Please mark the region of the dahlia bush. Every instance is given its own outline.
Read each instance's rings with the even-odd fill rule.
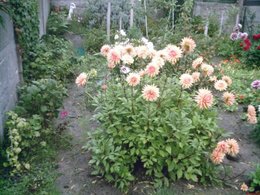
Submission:
[[[203,58],[196,53],[196,43],[190,38],[184,38],[179,45],[168,45],[165,49],[155,50],[151,42],[143,41],[133,44],[129,43],[119,44],[113,46],[105,45],[101,48],[101,53],[107,60],[109,73],[103,81],[97,96],[93,100],[96,107],[96,113],[95,118],[100,122],[100,126],[91,136],[91,140],[87,146],[93,155],[90,163],[94,169],[93,174],[104,176],[107,181],[112,182],[121,189],[126,189],[130,182],[141,178],[136,175],[141,175],[155,184],[156,187],[169,184],[169,182],[184,178],[185,179],[203,183],[216,181],[217,176],[215,164],[219,164],[227,154],[234,154],[238,152],[230,149],[229,142],[235,143],[235,139],[225,141],[223,150],[216,150],[217,142],[222,134],[222,130],[218,128],[216,121],[217,117],[216,105],[221,103],[231,106],[235,101],[235,95],[227,89],[232,83],[231,77],[221,74],[220,65],[214,66],[204,62]],[[82,74],[75,80],[79,86],[84,85],[88,79],[88,74]]]

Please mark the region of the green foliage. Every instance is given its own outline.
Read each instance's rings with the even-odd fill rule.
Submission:
[[[10,13],[10,8],[8,4],[4,2],[0,2],[0,11],[7,13]],[[0,14],[0,27],[1,25],[4,29],[4,21],[2,16]]]
[[[140,29],[135,26],[132,27],[132,28],[128,30],[128,35],[130,39],[140,39],[142,37],[142,33]]]
[[[243,65],[236,63],[228,63],[222,66],[225,73],[225,74],[230,75],[233,81],[231,87],[230,87],[232,91],[236,94],[236,99],[238,103],[243,104],[247,104],[257,105],[260,99],[260,92],[259,90],[255,90],[251,88],[251,84],[255,79],[260,77],[260,72],[257,70],[249,70],[244,68]]]
[[[65,32],[67,32],[69,24],[66,17],[67,15],[67,11],[63,11],[57,12],[52,11],[49,16],[47,24],[47,32],[48,34],[57,35],[64,35]]]
[[[8,119],[6,123],[6,126],[8,134],[8,141],[10,142],[9,146],[6,150],[7,160],[4,164],[5,167],[10,167],[12,170],[11,174],[16,174],[26,169],[29,170],[30,168],[30,164],[27,159],[28,153],[36,150],[36,148],[40,146],[39,142],[44,146],[45,142],[41,142],[44,136],[50,133],[50,129],[43,129],[42,124],[43,118],[38,115],[33,115],[31,118],[27,119],[19,117],[16,113],[10,111],[8,114]]]
[[[120,84],[115,81],[109,84],[106,94],[100,95],[95,99],[97,108],[99,112],[96,117],[101,124],[101,128],[93,134],[90,149],[92,153],[92,159],[90,162],[95,169],[94,173],[103,175],[110,182],[115,183],[117,187],[124,189],[129,183],[135,179],[134,172],[134,168],[139,160],[141,165],[145,171],[145,175],[153,177],[156,187],[164,185],[168,186],[170,180],[175,180],[183,178],[197,182],[202,181],[206,182],[208,178],[212,178],[205,169],[204,175],[201,164],[208,162],[207,153],[212,149],[212,145],[220,135],[215,119],[217,113],[213,110],[202,112],[192,103],[193,101],[186,92],[182,92],[176,87],[176,79],[166,79],[166,89],[163,93],[168,95],[164,96],[162,101],[157,103],[146,103],[136,89],[133,90],[133,95],[129,97],[131,90]],[[182,95],[182,100],[177,98]],[[134,107],[132,107],[132,101],[134,101]]]
[[[34,81],[33,80],[31,84],[28,84],[20,88],[19,93],[19,101],[17,109],[21,111],[27,115],[37,114],[44,118],[45,121],[52,119],[57,116],[58,112],[58,108],[62,105],[63,99],[66,93],[65,89],[60,83],[55,80],[51,79],[42,79],[40,80]]]
[[[1,172],[0,183],[0,195],[24,195],[28,194],[43,195],[49,194],[53,195],[57,195],[61,193],[57,189],[56,182],[55,182],[58,176],[56,159],[58,150],[65,149],[69,146],[68,142],[70,138],[64,135],[50,134],[49,136],[44,138],[47,144],[45,146],[44,142],[38,142],[38,146],[34,146],[31,150],[23,150],[23,152],[27,151],[26,158],[30,164],[30,170],[25,173],[17,175],[11,177],[6,173]],[[35,139],[41,139],[42,135],[41,137]]]
[[[222,130],[217,127],[217,113],[215,108],[201,110],[194,101],[194,97],[198,89],[204,88],[213,89],[209,83],[206,75],[201,72],[200,82],[194,83],[192,87],[186,90],[181,87],[179,77],[190,68],[191,63],[199,55],[196,53],[187,53],[175,63],[167,61],[160,70],[159,76],[150,77],[146,75],[142,77],[140,83],[134,87],[129,86],[126,80],[127,75],[120,73],[120,64],[111,69],[109,76],[105,78],[104,83],[107,87],[101,89],[96,96],[90,96],[93,100],[93,104],[96,108],[96,113],[95,118],[100,122],[100,126],[97,131],[91,134],[91,140],[87,146],[92,154],[92,158],[89,163],[94,167],[93,174],[102,176],[108,181],[113,183],[122,190],[126,190],[128,185],[133,181],[138,179],[138,171],[146,177],[150,178],[156,187],[168,186],[171,181],[175,181],[179,179],[185,179],[204,184],[210,182],[217,182],[217,169],[210,161],[209,156],[217,141],[222,134]],[[147,85],[156,85],[160,91],[160,97],[154,101],[147,101],[142,94],[142,89]],[[146,67],[149,63],[151,59],[136,57],[130,67],[132,72],[138,72]],[[89,95],[89,87],[86,87],[86,94]]]
[[[103,44],[105,43],[106,39],[106,33],[104,29],[98,28],[92,28],[94,29],[90,29],[86,30],[86,31],[84,35],[84,46],[86,50],[86,51],[91,52],[99,52],[100,49]]]
[[[33,53],[35,59],[29,63],[28,62],[29,66],[24,67],[24,75],[26,80],[33,80],[41,78],[50,78],[65,82],[70,80],[74,75],[74,71],[76,68],[78,62],[74,53],[72,45],[70,42],[62,38],[59,38],[55,36],[48,36],[50,35],[44,37],[41,41],[36,47]]]
[[[251,181],[249,191],[255,191],[259,190],[260,186],[260,166],[259,164],[256,166],[256,170],[255,171],[251,173],[250,177]]]
[[[243,51],[242,53],[241,62],[246,65],[244,66],[247,68],[260,68],[260,49],[258,49],[256,48],[260,45],[260,41],[259,40],[257,41],[252,40],[252,44],[251,48],[247,51]]]
[[[258,118],[258,122],[255,127],[253,131],[252,132],[251,136],[259,146],[260,144],[260,115]],[[258,112],[260,112],[259,110],[258,108]]]
[[[30,194],[45,195],[47,194],[58,195],[60,194],[55,185],[55,181],[58,176],[55,169],[55,164],[50,162],[46,162],[46,158],[41,162],[37,162],[37,169],[36,166],[31,169],[29,173],[23,175],[23,177],[14,179],[8,178],[0,178],[0,194],[5,195],[23,195]],[[47,161],[49,157],[47,156]]]
[[[18,42],[22,50],[22,52],[23,60],[27,60],[31,58],[32,58],[31,53],[34,49],[38,42],[39,38],[39,20],[38,11],[39,9],[37,0],[22,0],[24,1],[16,0],[9,0],[9,2],[15,27],[15,31],[17,39]]]
[[[191,22],[192,26],[192,30],[197,34],[204,34],[204,30],[205,24],[206,22],[204,18],[200,16],[194,16],[193,18],[192,16]],[[208,36],[210,37],[214,37],[218,35],[219,26],[217,18],[217,16],[213,14],[208,17],[209,22],[208,31]]]
[[[86,29],[87,28],[100,28],[100,25],[104,27],[106,20],[105,22],[107,11],[108,1],[98,0],[94,1],[90,0],[86,0],[86,8],[85,15],[83,18],[82,22]],[[122,20],[122,28],[126,30],[129,26],[129,12],[131,7],[130,2],[131,1],[120,0],[116,0],[118,1],[111,1],[111,25],[114,26],[118,26],[119,21],[121,16]],[[140,24],[142,20],[141,15],[142,13],[141,8],[142,10],[141,2],[137,1],[135,1],[135,8],[134,6],[135,14],[135,22],[136,24]]]
[[[237,56],[237,57],[241,56],[241,55],[243,51],[241,45],[240,47],[241,40],[233,41],[228,37],[226,36],[222,36],[224,37],[219,37],[219,38],[216,44],[217,55],[224,57],[226,57]]]

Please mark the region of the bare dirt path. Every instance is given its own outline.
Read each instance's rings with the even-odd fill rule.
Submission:
[[[57,157],[58,161],[58,172],[60,173],[60,177],[57,180],[57,185],[62,194],[71,195],[85,194],[88,195],[114,195],[121,194],[117,189],[106,183],[90,175],[91,169],[88,164],[88,162],[90,159],[90,154],[81,148],[86,144],[87,138],[86,132],[91,131],[95,129],[97,124],[90,121],[91,116],[92,118],[92,113],[86,109],[84,98],[84,90],[79,88],[72,84],[69,88],[68,92],[68,96],[64,102],[64,110],[68,111],[68,115],[66,120],[68,121],[67,130],[72,137],[71,146],[68,150],[60,152],[59,156]]]

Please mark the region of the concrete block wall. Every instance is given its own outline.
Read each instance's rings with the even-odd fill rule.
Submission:
[[[216,15],[219,20],[219,25],[220,23],[222,11],[223,13],[223,19],[224,17],[223,24],[223,32],[230,33],[231,33],[236,21],[236,17],[229,18],[229,14],[230,10],[237,6],[236,4],[223,3],[213,2],[207,2],[195,1],[194,5],[193,14],[196,16],[201,16],[206,19],[209,15]]]
[[[4,18],[4,27],[0,26],[0,143],[3,139],[3,131],[4,121],[6,117],[5,113],[14,107],[17,99],[16,89],[19,82],[19,68],[15,42],[14,39],[13,25],[10,17],[6,14],[0,11],[0,15]]]
[[[255,26],[260,26],[260,6],[245,6],[244,9],[245,12],[244,11],[243,14],[245,13],[245,16],[244,18],[246,18],[250,16],[249,13],[250,12],[255,14],[254,25]],[[247,31],[248,29],[248,25],[251,25],[247,23],[249,21],[245,20],[245,29],[243,30]],[[260,31],[258,32],[255,33],[260,33]],[[259,31],[259,28],[258,29]]]
[[[73,12],[76,13],[83,13],[86,8],[87,5],[86,0],[51,0],[51,5],[54,6],[58,6],[67,7],[65,8],[69,9],[71,3],[75,3],[76,5],[76,11]],[[92,0],[94,1],[96,0]]]
[[[4,128],[4,122],[6,118],[6,112],[10,110],[15,106],[17,99],[17,87],[20,81],[19,74],[20,69],[23,69],[19,65],[18,57],[16,51],[16,46],[15,42],[13,24],[11,18],[5,13],[0,11],[0,15],[4,18],[4,27],[0,26],[0,144],[3,140]],[[50,0],[39,0],[39,17],[40,25],[39,23],[40,34],[39,36],[46,34],[46,26],[49,13],[50,9]]]

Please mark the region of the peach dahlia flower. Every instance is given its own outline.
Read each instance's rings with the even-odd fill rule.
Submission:
[[[210,159],[211,157],[211,161],[215,164],[219,164],[223,162],[225,155],[226,154],[215,149],[212,153]]]
[[[194,40],[188,37],[184,37],[186,38],[183,38],[181,42],[181,46],[182,50],[186,53],[190,53],[193,52],[196,46],[196,44]]]
[[[118,64],[120,62],[121,54],[119,50],[115,49],[111,49],[107,56],[107,59],[109,63],[114,64]]]
[[[200,79],[200,73],[198,72],[193,72],[192,75],[194,82],[198,82]]]
[[[215,89],[219,91],[223,91],[226,90],[228,85],[227,84],[224,80],[217,80],[214,85]]]
[[[192,67],[195,69],[200,68],[198,67],[202,64],[203,60],[203,57],[199,57],[195,59],[192,63]]]
[[[245,183],[242,183],[241,187],[240,185],[240,188],[242,191],[247,192],[249,188],[248,187]]]
[[[247,115],[247,119],[250,124],[256,124],[257,122],[256,111],[254,106],[250,105],[248,106]]]
[[[103,56],[107,57],[108,53],[110,52],[111,48],[109,45],[104,45],[102,46],[100,51]]]
[[[206,89],[199,89],[198,93],[197,91],[197,96],[195,97],[195,101],[196,101],[200,109],[206,109],[210,108],[213,104],[213,96],[211,92],[212,91],[210,91]]]
[[[180,83],[184,89],[190,88],[192,85],[194,81],[192,76],[188,74],[182,74],[180,77]]]
[[[137,73],[131,73],[127,76],[126,80],[130,86],[135,86],[139,84],[140,82],[140,75]]]
[[[148,85],[144,86],[144,87],[142,91],[142,94],[143,98],[147,101],[156,101],[158,98],[160,94],[159,89],[157,86],[153,85]]]
[[[214,70],[214,68],[210,65],[204,63],[201,65],[201,69],[204,76],[211,76],[213,74]]]
[[[145,71],[147,72],[145,73],[151,77],[153,77],[159,74],[159,66],[157,64],[153,63],[149,63],[146,67]]]
[[[182,50],[178,47],[174,45],[168,45],[165,49],[166,53],[166,57],[167,61],[168,61],[173,64],[175,64],[179,59],[180,58],[182,57]]]
[[[239,152],[239,146],[236,140],[234,139],[227,139],[226,142],[228,146],[227,154],[231,155],[232,156],[236,156]]]
[[[77,77],[75,82],[77,85],[78,86],[84,86],[86,84],[87,80],[87,74],[84,72],[82,73]]]
[[[223,80],[228,84],[229,87],[232,83],[232,79],[228,76],[223,76],[222,79]]]
[[[222,95],[224,103],[229,106],[233,105],[235,102],[235,95],[234,94],[229,92],[225,92],[224,94],[223,92],[223,97]]]

